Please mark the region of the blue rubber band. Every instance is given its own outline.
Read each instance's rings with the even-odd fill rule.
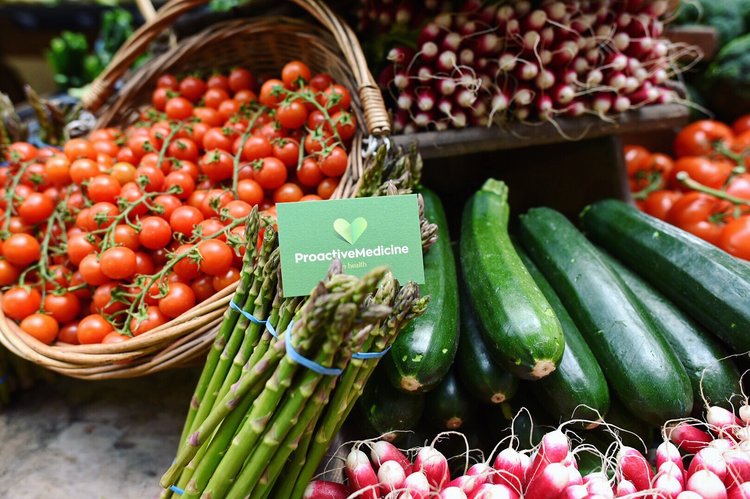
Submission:
[[[266,320],[262,320],[258,319],[248,312],[239,307],[234,301],[230,301],[230,308],[231,308],[237,311],[253,323],[261,325],[265,325],[265,327],[268,331],[273,337],[278,339],[278,335],[274,327]]]
[[[381,358],[386,355],[391,348],[390,344],[386,349],[380,352],[361,352],[352,354],[352,359],[365,359],[363,360]]]
[[[311,360],[304,357],[295,350],[292,344],[291,333],[291,329],[293,325],[293,320],[288,326],[285,345],[287,354],[293,361],[321,375],[334,376],[338,376],[342,374],[344,370],[337,368],[327,368]]]
[[[184,490],[174,485],[173,485],[169,487],[169,490],[179,495],[183,495],[184,494]]]

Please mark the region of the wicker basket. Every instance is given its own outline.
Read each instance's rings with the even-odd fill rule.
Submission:
[[[389,134],[390,126],[381,95],[368,69],[360,47],[353,32],[319,0],[292,0],[318,20],[325,30],[294,19],[275,17],[235,20],[214,25],[199,34],[182,40],[172,49],[151,61],[131,75],[115,97],[111,98],[115,86],[135,59],[148,48],[151,42],[181,14],[203,4],[207,0],[176,0],[166,4],[151,21],[140,28],[117,53],[111,64],[97,79],[83,100],[84,107],[97,115],[99,125],[128,124],[134,120],[140,107],[147,103],[159,74],[163,72],[181,73],[243,65],[257,74],[276,74],[285,62],[294,59],[304,60],[314,71],[326,71],[352,91],[353,108],[360,127],[354,138],[350,163],[333,197],[355,197],[363,167],[362,149],[364,134],[379,138]],[[77,378],[98,379],[135,377],[194,362],[202,357],[210,346],[237,285],[221,291],[181,316],[156,329],[122,343],[86,345],[46,345],[25,333],[0,311],[0,342],[15,354],[54,371]]]

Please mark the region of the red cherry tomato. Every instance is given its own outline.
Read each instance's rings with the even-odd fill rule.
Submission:
[[[732,130],[727,126],[722,123],[712,120],[701,120],[691,123],[680,131],[677,136],[674,143],[674,149],[675,155],[679,158],[687,156],[696,156],[707,155],[715,150],[717,143],[721,143],[730,148],[734,136]]]
[[[24,318],[20,324],[21,329],[28,334],[45,344],[51,344],[57,337],[59,330],[58,322],[54,318],[49,315],[39,313],[35,313]]]
[[[731,220],[726,224],[719,240],[719,246],[726,251],[738,258],[746,260],[750,260],[750,215],[746,215]]]
[[[11,235],[3,244],[3,256],[13,265],[20,268],[24,268],[34,262],[39,261],[41,254],[41,247],[38,241],[29,234],[20,233]]]
[[[36,289],[32,288],[16,286],[11,288],[3,294],[3,313],[12,319],[21,320],[39,310],[42,302],[41,295]]]
[[[682,196],[682,192],[676,191],[661,190],[650,193],[644,202],[643,209],[646,213],[662,220],[666,219],[668,213],[676,201]]]
[[[108,334],[113,331],[113,327],[101,314],[92,314],[83,318],[78,325],[78,339],[80,344],[92,344],[101,343],[104,337]]]
[[[726,210],[726,204],[721,202],[715,197],[698,192],[689,192],[674,203],[667,215],[667,221],[713,244],[717,244],[721,235],[723,227],[717,220]]]

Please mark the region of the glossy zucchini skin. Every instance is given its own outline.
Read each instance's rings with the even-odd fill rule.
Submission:
[[[385,360],[387,375],[392,385],[405,392],[416,393],[426,392],[437,386],[450,369],[456,354],[459,338],[459,307],[458,286],[455,259],[451,245],[446,216],[441,203],[436,194],[424,188],[420,188],[424,203],[425,218],[438,225],[438,239],[424,255],[425,284],[420,287],[421,295],[430,295],[430,303],[425,313],[412,321],[398,336]]]
[[[657,328],[670,345],[685,368],[692,385],[695,410],[699,411],[703,408],[705,396],[707,405],[728,405],[730,399],[734,394],[741,393],[740,384],[740,374],[723,345],[659,292],[613,257],[601,251],[607,263],[616,272],[642,305]]]
[[[455,364],[460,382],[473,397],[478,401],[491,404],[499,404],[512,398],[518,388],[518,379],[506,369],[498,364],[491,358],[484,340],[476,314],[470,302],[466,286],[462,280],[460,299],[460,318],[461,330],[457,355]]]
[[[525,379],[540,379],[554,371],[563,357],[564,338],[561,326],[550,305],[529,274],[514,249],[508,234],[509,207],[507,201],[507,186],[502,182],[490,178],[468,202],[464,210],[460,246],[460,257],[472,304],[481,324],[486,345],[492,358],[514,374]]]
[[[679,307],[688,312],[709,331],[716,335],[737,353],[750,352],[750,266],[712,245],[689,233],[646,214],[634,207],[618,200],[604,200],[591,205],[581,212],[581,225],[588,236],[649,282]]]
[[[460,430],[468,424],[473,414],[475,405],[459,382],[455,373],[452,369],[443,379],[437,387],[426,396],[425,417],[429,419],[433,426],[440,431],[451,430]]]
[[[611,388],[623,401],[627,409],[648,423],[655,424],[688,415],[693,408],[693,394],[688,376],[675,354],[626,286],[604,261],[596,248],[560,213],[548,208],[534,208],[521,218],[520,237],[522,244],[554,289],[580,330],[599,363]]]
[[[395,431],[405,431],[417,428],[425,407],[425,394],[410,394],[404,393],[391,386],[382,372],[377,372],[366,384],[358,403],[362,413],[369,426],[374,430],[376,435],[380,435]]]
[[[563,420],[568,420],[573,418],[590,420],[584,426],[589,429],[597,426],[599,420],[605,417],[608,411],[610,400],[608,384],[595,357],[575,323],[555,292],[528,255],[521,248],[517,247],[519,255],[537,284],[549,302],[563,327],[566,345],[562,360],[557,370],[547,377],[534,384],[533,388],[538,398],[553,415]]]

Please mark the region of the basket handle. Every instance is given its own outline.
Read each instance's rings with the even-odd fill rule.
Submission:
[[[358,86],[357,90],[364,113],[364,117],[369,134],[375,136],[386,136],[390,134],[390,123],[382,95],[370,71],[356,35],[322,0],[290,0],[294,3],[306,10],[332,34],[352,71]],[[170,0],[157,12],[156,17],[148,21],[133,33],[113,57],[110,63],[98,77],[93,81],[81,100],[84,108],[93,112],[99,109],[113,92],[116,83],[133,63],[165,29],[169,29],[176,18],[192,9],[206,4],[210,0]]]

